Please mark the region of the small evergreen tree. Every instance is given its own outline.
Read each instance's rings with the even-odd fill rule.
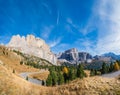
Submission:
[[[44,80],[42,80],[42,84],[44,87],[45,83]]]
[[[28,76],[27,75],[26,80],[28,80]]]
[[[90,76],[94,76],[95,75],[95,71],[96,70],[92,69],[90,71]]]
[[[95,70],[95,75],[98,75],[97,70]]]
[[[50,74],[49,74],[47,79],[46,82],[47,87],[48,86],[52,86],[52,78]]]
[[[109,72],[113,72],[114,71],[114,67],[112,62],[111,62],[109,70]]]
[[[23,61],[20,61],[20,65],[23,65]]]
[[[84,69],[83,71],[83,66],[80,64],[79,63],[77,70],[77,77],[82,78],[85,76]]]
[[[105,62],[104,64],[103,62],[102,67],[101,73],[104,74],[108,72],[108,69]]]
[[[52,78],[52,83],[53,87],[55,85],[57,85],[58,78],[56,72],[54,70],[51,74]]]
[[[63,73],[62,75],[59,71],[58,76],[58,85],[60,85],[64,83],[64,78]]]
[[[13,68],[13,73],[15,73],[15,70]]]
[[[69,76],[69,80],[71,80],[75,79],[75,73],[72,67],[71,69],[70,67],[68,75]]]

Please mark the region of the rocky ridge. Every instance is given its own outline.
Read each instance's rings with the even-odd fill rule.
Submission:
[[[39,38],[34,37],[36,36],[30,35],[25,36],[27,37],[22,36],[22,37],[19,35],[15,35],[14,37],[13,35],[10,41],[7,45],[8,48],[9,46],[9,49],[21,51],[23,53],[28,54],[32,56],[32,55],[35,56],[48,60],[50,62],[55,65],[57,64],[57,59],[53,53],[51,52],[49,47],[45,42],[45,41]]]
[[[57,57],[60,62],[61,60],[64,61],[66,60],[66,62],[69,62],[73,64],[85,62],[89,62],[88,63],[92,61],[92,55],[88,54],[90,53],[84,52],[79,52],[76,48],[72,48],[72,49],[67,50],[64,52],[58,54]]]

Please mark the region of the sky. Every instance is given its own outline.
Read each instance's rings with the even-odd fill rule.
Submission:
[[[113,52],[117,54],[120,54],[120,0],[0,0],[0,43],[3,44],[7,44],[10,40],[11,37],[18,34],[22,36],[26,36],[28,34],[32,34],[43,39],[50,46],[51,50],[55,53],[61,52],[71,48],[76,48],[80,51],[83,51],[88,52],[94,55],[98,54],[102,54],[108,52]]]

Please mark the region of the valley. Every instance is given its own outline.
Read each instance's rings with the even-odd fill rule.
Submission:
[[[120,0],[0,0],[0,95],[120,95]]]
[[[33,82],[34,82],[34,79],[37,80],[37,79],[42,80],[46,80],[49,73],[49,72],[43,69],[39,70],[41,69],[34,68],[33,66],[22,64],[21,66],[20,61],[21,57],[24,57],[20,55],[18,55],[14,52],[9,50],[5,47],[1,46],[0,51],[1,51],[0,60],[0,95],[5,95],[3,94],[10,95],[18,95],[18,93],[21,95],[90,95],[88,94],[93,95],[119,95],[120,93],[120,81],[118,77],[117,79],[117,75],[119,75],[119,71],[114,73],[104,75],[100,76],[94,76],[90,77],[90,76],[83,78],[84,79],[77,78],[67,83],[61,85],[51,86],[43,86],[42,87],[41,82],[37,82],[35,81],[35,85]],[[26,80],[26,76],[29,76],[28,81]],[[22,77],[25,77],[23,78],[21,78],[19,74],[21,74]],[[112,75],[113,75],[112,78],[110,78],[108,77]],[[14,72],[13,73],[13,68],[16,71]],[[3,52],[4,50],[5,54]],[[32,78],[33,80],[31,80]],[[40,85],[38,84],[40,83]]]

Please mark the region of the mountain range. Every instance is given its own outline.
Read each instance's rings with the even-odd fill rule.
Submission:
[[[102,54],[103,55],[97,55],[93,56],[89,53],[85,52],[80,52],[75,48],[71,48],[73,49],[70,49],[60,53],[57,55],[58,61],[62,63],[66,62],[71,64],[82,63],[86,63],[99,62],[97,61],[102,62],[114,62],[116,60],[120,60],[120,55],[117,55],[111,52]]]
[[[55,53],[51,52],[50,48],[45,42],[45,41],[40,38],[38,38],[33,35],[27,35],[26,37],[22,36],[22,37],[19,35],[15,35],[14,37],[13,35],[10,41],[6,46],[10,49],[13,50],[17,50],[25,54],[28,54],[32,56],[36,56],[44,59],[49,61],[50,62],[54,65],[57,65],[58,63],[62,64],[60,63],[68,63],[72,64],[81,63],[91,63],[97,61],[105,62],[109,62],[117,60],[120,60],[120,55],[117,55],[111,52],[100,55],[92,56],[90,53],[86,52],[79,51],[75,48],[73,48],[66,50],[63,52],[57,53],[59,54],[53,54]]]
[[[21,52],[25,54],[28,54],[32,56],[36,56],[44,59],[49,61],[50,62],[55,65],[57,64],[57,59],[53,53],[51,51],[49,47],[45,42],[45,41],[41,39],[36,37],[33,35],[27,35],[26,37],[22,36],[22,37],[19,35],[15,35],[14,37],[13,35],[10,41],[6,46],[10,49],[12,50],[16,50]]]
[[[115,53],[109,52],[110,53],[106,53],[101,56],[110,57],[115,60],[120,60],[120,55],[116,55]]]

